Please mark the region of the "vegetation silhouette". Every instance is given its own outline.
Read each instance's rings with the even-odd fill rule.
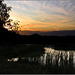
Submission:
[[[30,74],[32,73],[39,74],[37,73],[41,74],[39,73],[44,74],[57,73],[61,74],[59,73],[75,73],[75,69],[70,62],[69,66],[66,65],[68,62],[65,56],[65,60],[67,61],[64,61],[65,65],[66,66],[61,67],[63,66],[58,67],[58,65],[57,67],[58,63],[57,58],[58,58],[60,58],[59,54],[58,53],[58,57],[57,56],[56,59],[56,65],[53,65],[52,67],[52,59],[51,62],[51,63],[45,66],[42,65],[37,62],[31,62],[19,60],[20,61],[13,63],[15,62],[9,62],[7,61],[8,57],[10,59],[14,57],[18,57],[20,58],[29,56],[30,57],[35,57],[39,56],[39,58],[41,54],[42,56],[44,52],[44,45],[43,46],[39,45],[35,45],[38,44],[45,44],[46,46],[46,44],[50,46],[50,45],[54,45],[55,49],[65,49],[63,48],[68,47],[70,49],[75,48],[75,36],[68,36],[70,35],[66,36],[42,36],[36,33],[37,34],[30,35],[26,36],[28,35],[20,35],[18,34],[19,26],[18,22],[19,21],[15,22],[11,19],[9,19],[10,16],[8,12],[11,10],[11,7],[7,7],[7,5],[3,3],[3,1],[4,0],[0,1],[0,61],[1,59],[0,64],[0,73],[6,74],[7,73],[18,74],[16,73],[21,74],[26,74],[24,73],[29,74],[30,72]],[[71,59],[71,55],[69,59],[70,59],[70,61],[74,62]],[[60,56],[61,54],[61,60],[63,60],[62,55],[61,53]],[[35,44],[32,46],[27,44]],[[48,64],[50,61],[49,59],[47,62]],[[17,45],[14,44],[18,44],[19,45]],[[16,45],[15,46],[14,46],[12,45]],[[13,22],[13,26],[12,24]],[[10,30],[12,31],[9,31]],[[28,45],[25,45],[26,44]]]
[[[11,19],[8,18],[10,17],[9,12],[11,11],[11,7],[7,7],[7,5],[3,3],[3,1],[4,0],[0,1],[0,45],[5,45],[3,44],[7,45],[6,44],[10,45],[14,44],[12,45],[19,44],[52,44],[53,45],[63,47],[61,46],[65,47],[65,45],[68,46],[73,46],[74,48],[75,42],[75,36],[68,36],[70,35],[66,36],[43,36],[36,33],[37,34],[29,35],[20,35],[18,32],[20,29],[19,21],[15,22]]]
[[[0,44],[6,44],[4,43],[8,44],[6,43],[14,41],[14,38],[16,41],[16,36],[20,35],[14,31],[13,32],[13,28],[16,30],[18,30],[18,24],[19,26],[18,22],[14,22],[14,25],[12,25],[13,20],[8,18],[10,17],[9,12],[11,11],[11,7],[7,7],[7,5],[2,2],[5,0],[1,0],[0,3],[0,39],[1,43]],[[10,30],[12,31],[9,31]]]

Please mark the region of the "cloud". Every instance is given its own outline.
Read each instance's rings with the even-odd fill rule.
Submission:
[[[42,1],[38,1],[34,0],[36,1],[6,1],[4,2],[8,4],[8,6],[12,6],[12,8],[11,17],[16,20],[17,19],[18,21],[19,19],[21,23],[20,24],[26,27],[22,29],[25,30],[23,29],[27,30],[25,29],[37,30],[50,31],[61,30],[65,30],[69,29],[70,30],[75,29],[74,24],[75,26],[75,1],[73,0],[65,0],[67,1],[61,0],[56,0],[52,1],[54,0]]]

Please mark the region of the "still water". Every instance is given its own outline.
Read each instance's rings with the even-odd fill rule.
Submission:
[[[41,53],[40,50],[35,50],[37,55],[38,51],[39,51],[40,55],[34,56],[35,55],[31,56],[30,56],[32,53],[35,54],[33,49],[32,52],[28,51],[27,53],[25,52],[27,55],[25,56],[23,56],[19,58],[19,56],[9,59],[8,57],[7,61],[10,62],[18,62],[19,60],[24,61],[32,62],[36,63],[36,62],[44,66],[46,65],[50,65],[49,64],[53,66],[55,65],[60,66],[68,66],[73,65],[71,66],[75,67],[75,51],[73,50],[66,50],[68,51],[64,50],[57,50],[53,47],[49,46],[51,47],[47,46],[49,47],[45,46],[43,48],[44,52]],[[31,49],[31,46],[26,46],[29,48],[30,47]],[[39,46],[38,49],[40,48]],[[24,49],[25,49],[25,48],[24,47]],[[27,48],[26,47],[26,49],[27,49]],[[36,48],[35,47],[35,49],[36,49]],[[29,56],[29,54],[30,54],[30,55]]]

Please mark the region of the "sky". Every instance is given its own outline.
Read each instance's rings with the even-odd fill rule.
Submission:
[[[13,0],[8,1],[10,0],[5,0],[4,4],[5,3],[8,5],[6,6],[10,6],[12,7],[12,11],[10,13],[10,18],[12,18],[14,20],[19,20],[20,22],[21,27],[22,25],[21,30],[24,31],[41,31],[45,32],[50,31],[54,31],[69,30],[75,30],[75,0],[27,0],[29,1],[25,0],[17,0],[11,1]]]

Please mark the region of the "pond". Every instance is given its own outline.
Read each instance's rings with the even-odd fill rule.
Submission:
[[[26,44],[28,45],[23,45],[7,47],[4,49],[8,51],[3,54],[5,54],[5,58],[3,55],[4,58],[3,58],[5,61],[3,66],[7,68],[8,68],[8,70],[6,70],[2,73],[6,72],[9,73],[28,73],[26,74],[30,73],[32,74],[33,73],[46,73],[44,74],[51,73],[75,73],[75,51],[73,50],[69,50],[69,47],[68,50],[64,50],[63,48],[61,49],[56,50],[56,48],[52,45],[53,46],[49,45],[48,46],[46,45],[36,45]],[[11,67],[11,71],[9,71],[9,69],[10,65]],[[15,69],[15,68],[17,69],[13,72],[12,70]],[[5,66],[5,64],[6,64],[9,66],[7,67]],[[20,67],[20,71],[18,70]],[[15,67],[12,66],[14,65]],[[0,69],[2,70],[1,67]],[[22,70],[23,69],[25,70]]]
[[[9,62],[16,62],[20,60],[18,59],[25,61],[27,60],[29,62],[37,62],[41,64],[42,65],[46,65],[50,64],[51,65],[64,66],[69,66],[70,64],[74,66],[72,67],[75,67],[75,51],[73,50],[66,50],[68,51],[62,50],[55,50],[54,48],[48,47],[43,47],[44,51],[43,55],[42,56],[40,51],[40,56],[36,56],[35,58],[35,56],[31,56],[30,58],[30,56],[22,57],[21,58],[17,57],[9,59],[6,60]],[[28,50],[29,54],[31,54],[30,50],[29,52]],[[37,53],[38,53],[37,49],[36,52]],[[35,51],[31,52],[34,53],[34,52]]]

